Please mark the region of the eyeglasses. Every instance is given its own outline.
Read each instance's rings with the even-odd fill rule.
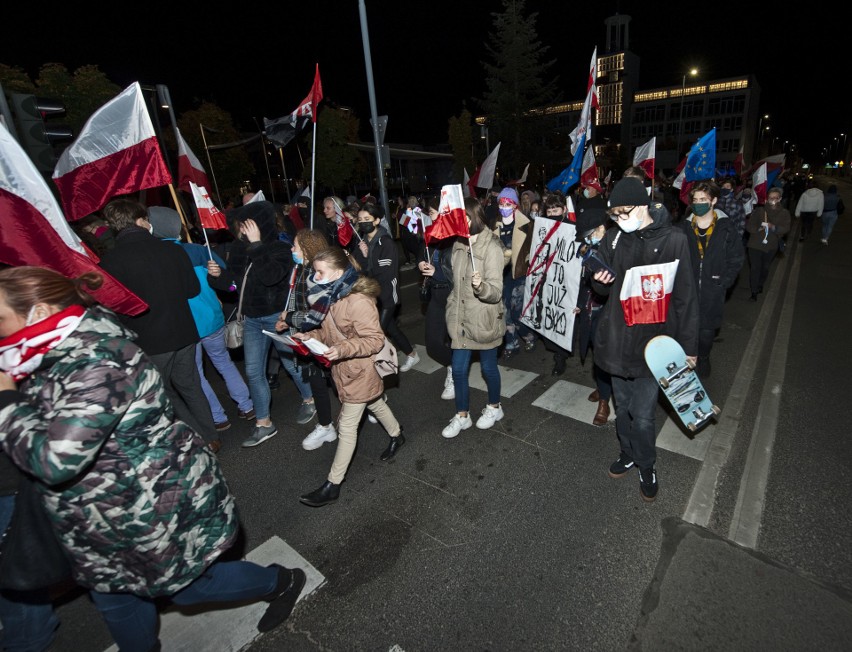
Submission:
[[[629,208],[626,212],[607,212],[608,216],[614,221],[627,220],[634,209],[637,207],[635,206]]]

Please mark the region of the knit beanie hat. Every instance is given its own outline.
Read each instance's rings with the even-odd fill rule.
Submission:
[[[633,177],[625,177],[618,181],[615,185],[610,195],[608,203],[609,207],[632,206],[646,206],[650,204],[650,198],[647,190],[640,179]]]
[[[148,219],[153,228],[153,236],[166,239],[179,239],[181,234],[181,220],[177,211],[171,208],[160,206],[152,206],[147,209],[148,215]]]
[[[578,241],[582,239],[595,229],[601,225],[606,224],[609,219],[607,212],[602,208],[590,207],[581,210],[576,213],[576,233]]]
[[[501,190],[498,196],[498,204],[501,199],[506,199],[514,203],[515,206],[518,206],[519,200],[516,190],[510,187],[506,187]]]

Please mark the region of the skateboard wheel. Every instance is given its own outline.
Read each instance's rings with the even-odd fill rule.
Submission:
[[[669,387],[669,383],[668,379],[664,378],[659,378],[658,381],[659,383],[663,389],[667,389]]]
[[[687,359],[686,361],[686,365],[690,370],[695,369],[696,363],[691,360]]]
[[[717,416],[721,413],[721,409],[718,406],[714,405],[712,407],[712,411],[715,416]]]
[[[691,432],[695,432],[697,430],[697,426],[696,423],[689,423],[687,427]]]

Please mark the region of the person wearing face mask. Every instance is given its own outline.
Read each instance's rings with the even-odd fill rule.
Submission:
[[[762,293],[764,285],[768,277],[770,267],[779,249],[779,240],[789,232],[791,224],[791,216],[788,210],[780,205],[783,193],[782,188],[770,188],[767,192],[766,203],[762,206],[758,206],[751,214],[746,225],[746,230],[749,235],[747,246],[748,257],[750,269],[749,280],[751,293],[750,300],[757,301],[758,294]]]
[[[399,267],[399,247],[381,223],[383,209],[375,203],[366,202],[358,212],[356,227],[361,239],[357,246],[352,248],[352,252],[360,267],[367,276],[378,281],[381,288],[379,300],[380,319],[384,332],[397,348],[408,356],[399,368],[400,372],[406,372],[420,361],[419,355],[397,324],[396,317],[400,302],[398,289]]]
[[[380,323],[376,302],[381,290],[377,280],[360,275],[350,261],[350,257],[340,247],[330,247],[317,253],[313,260],[313,279],[315,283],[328,288],[328,311],[319,328],[309,333],[294,333],[293,338],[301,340],[315,338],[330,348],[323,356],[331,362],[331,375],[336,386],[341,405],[338,421],[338,443],[333,462],[326,480],[317,490],[300,496],[300,502],[311,507],[320,507],[338,499],[341,486],[357,445],[358,428],[365,410],[369,409],[389,435],[388,447],[379,455],[382,462],[392,459],[405,442],[402,428],[384,398],[384,384],[375,367],[374,357],[382,348],[385,336]]]
[[[679,342],[692,362],[696,363],[699,325],[698,292],[689,262],[690,254],[686,234],[673,226],[670,214],[662,204],[651,201],[641,180],[627,177],[620,180],[610,194],[608,214],[619,228],[611,228],[600,243],[597,253],[612,271],[600,270],[593,275],[592,289],[598,294],[609,297],[602,309],[595,333],[594,346],[595,363],[603,370],[611,374],[616,414],[616,430],[620,446],[619,458],[609,466],[609,477],[622,478],[633,468],[638,468],[641,499],[647,502],[655,500],[659,488],[656,469],[656,414],[659,386],[645,363],[644,350],[649,340],[658,335],[669,335]],[[642,292],[643,278],[652,276],[657,282],[657,292]],[[623,286],[629,274],[632,281],[625,289],[630,295],[630,299],[620,300]]]
[[[719,182],[720,192],[717,202],[716,208],[724,212],[733,223],[742,242],[747,216],[743,200],[735,192],[736,180],[731,177],[725,177]]]
[[[742,240],[732,219],[717,207],[721,189],[711,181],[697,181],[690,190],[690,211],[684,220],[678,224],[686,235],[691,253],[691,267],[699,293],[699,327],[697,372],[701,378],[708,378],[711,372],[710,354],[715,336],[722,324],[724,306],[728,289],[733,286],[743,265],[745,256]]]
[[[503,290],[503,301],[505,309],[506,327],[503,355],[503,360],[508,360],[522,350],[533,351],[536,341],[536,333],[520,321],[523,304],[523,294],[526,268],[523,275],[515,276],[515,268],[511,263],[513,258],[514,246],[519,242],[516,232],[522,224],[530,223],[529,217],[519,209],[519,199],[515,188],[507,187],[501,190],[498,198],[499,222],[494,230],[503,246],[504,251]],[[531,191],[526,191],[528,199]]]
[[[577,344],[575,348],[579,353],[583,365],[588,351],[594,349],[595,332],[603,306],[607,298],[596,293],[592,288],[592,275],[585,265],[581,269],[581,278],[576,307],[574,311],[577,320],[575,330]],[[577,216],[576,229],[577,239],[583,243],[578,250],[578,255],[582,257],[593,251],[597,250],[611,222],[605,210],[590,208]],[[612,384],[610,374],[601,369],[597,364],[593,363],[592,374],[596,389],[589,395],[588,400],[599,404],[591,424],[597,426],[605,426],[611,413],[610,404],[612,393]]]
[[[100,260],[100,266],[148,304],[149,309],[138,316],[118,315],[123,324],[137,335],[136,343],[148,355],[164,377],[166,392],[173,404],[177,416],[198,432],[212,449],[218,449],[220,442],[208,401],[204,394],[196,362],[196,346],[201,340],[188,300],[199,294],[201,286],[190,259],[182,249],[152,235],[153,229],[145,206],[134,200],[119,198],[109,202],[102,211],[103,217],[116,233],[115,244]]]

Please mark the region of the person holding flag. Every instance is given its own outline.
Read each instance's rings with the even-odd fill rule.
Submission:
[[[484,210],[476,198],[465,198],[463,203],[467,230],[452,246],[452,291],[447,302],[446,320],[452,344],[452,372],[454,384],[456,413],[442,432],[443,438],[453,438],[473,425],[469,412],[469,374],[473,353],[477,350],[488,393],[488,402],[476,424],[479,429],[488,429],[504,417],[500,399],[501,381],[497,357],[506,329],[503,299],[504,248],[497,236],[486,227]],[[461,188],[457,186],[456,198],[461,199]],[[462,207],[453,205],[452,211]]]
[[[699,323],[697,287],[689,265],[690,255],[685,233],[673,227],[670,215],[662,204],[651,202],[645,187],[639,179],[626,176],[615,185],[609,199],[609,215],[619,228],[608,230],[596,252],[614,274],[602,269],[593,275],[592,289],[599,295],[609,297],[602,308],[595,334],[594,348],[596,365],[611,375],[616,409],[616,430],[620,445],[619,457],[609,468],[610,478],[622,478],[635,466],[639,471],[641,498],[647,502],[655,501],[658,491],[656,468],[656,414],[659,386],[645,363],[643,348],[652,337],[665,334],[677,340],[694,364],[697,355]]]

